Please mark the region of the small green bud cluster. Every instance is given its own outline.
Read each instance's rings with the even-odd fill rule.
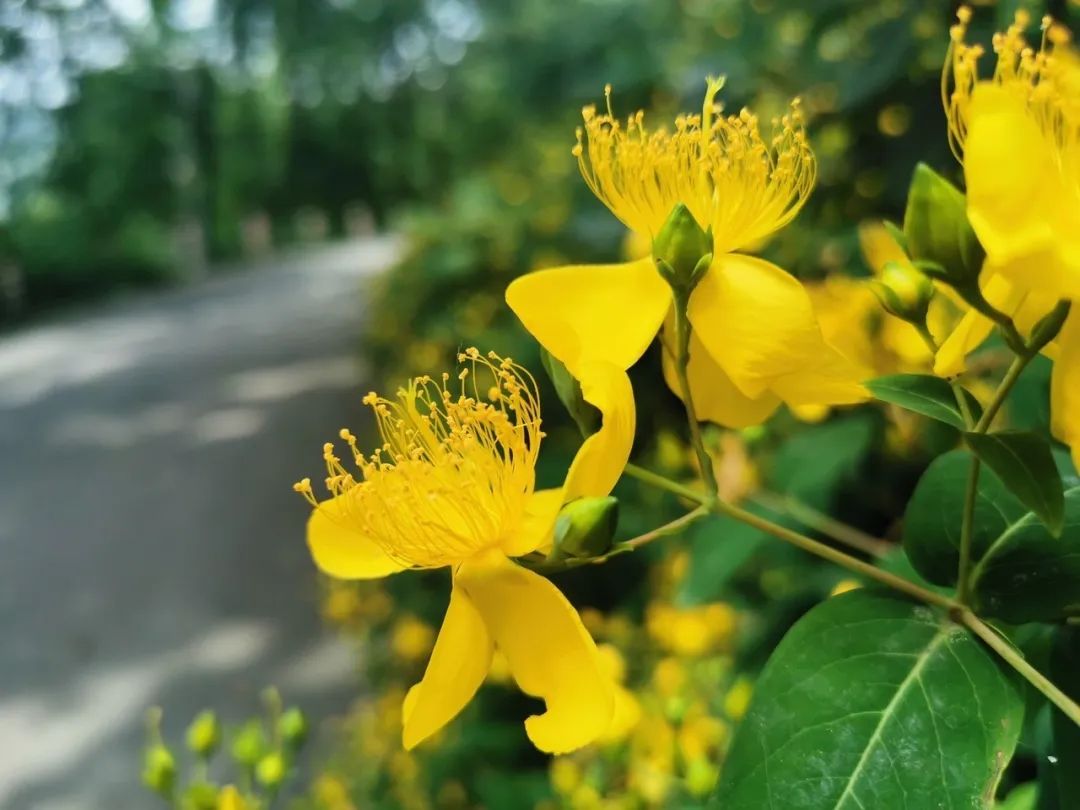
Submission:
[[[195,758],[194,768],[181,789],[176,757],[165,743],[160,732],[161,710],[153,708],[148,715],[148,741],[144,754],[143,782],[151,791],[184,810],[217,810],[222,804],[222,797],[227,793],[233,802],[229,805],[255,810],[278,793],[291,774],[293,761],[308,737],[308,721],[303,712],[297,707],[284,708],[277,690],[269,689],[264,692],[265,715],[249,718],[227,736],[215,712],[208,710],[200,711],[187,727],[185,740],[187,749]],[[211,762],[221,749],[226,737],[231,760],[239,772],[236,779],[224,781],[253,787],[244,794],[232,788],[226,788],[209,778]]]

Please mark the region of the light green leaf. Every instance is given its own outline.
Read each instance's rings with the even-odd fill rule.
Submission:
[[[958,568],[960,527],[962,522],[963,506],[972,456],[968,451],[960,449],[941,455],[932,462],[919,481],[905,511],[902,542],[909,559],[916,570],[934,584],[951,585],[955,584]],[[1029,511],[1006,488],[992,470],[983,468],[979,477],[973,524],[972,544],[973,558],[979,559],[992,542]]]
[[[896,374],[877,378],[865,383],[872,395],[877,399],[923,415],[963,430],[967,427],[951,386],[945,380],[931,375],[909,374]],[[981,412],[981,406],[970,393],[964,390],[964,396],[973,418],[977,419]]]
[[[1054,535],[1060,534],[1063,520],[1063,485],[1049,443],[1037,434],[1019,431],[1003,431],[988,434],[966,433],[965,438],[968,445],[986,466],[997,474],[1001,481],[1022,503],[1040,517]]]
[[[976,607],[981,614],[1013,623],[1036,621],[1055,622],[1073,616],[1080,616],[1080,487],[1069,490],[1064,497],[1064,526],[1060,537],[1054,537],[1031,511],[1010,525],[988,548],[972,570],[972,587]]]
[[[886,593],[858,590],[838,596],[814,608],[791,629],[766,665],[724,765],[713,806],[719,810],[865,810],[881,808],[984,807],[990,803],[1002,771],[1012,756],[1021,728],[1023,705],[1018,685],[976,639],[934,611]]]

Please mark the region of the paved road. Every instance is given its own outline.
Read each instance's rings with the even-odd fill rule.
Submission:
[[[0,808],[7,810],[122,810],[156,806],[138,785],[143,709],[154,703],[167,708],[166,728],[175,740],[195,709],[213,704],[239,715],[256,704],[258,691],[269,682],[319,716],[342,710],[354,688],[352,655],[320,626],[315,607],[315,579],[301,536],[306,512],[289,487],[299,475],[319,472],[321,443],[344,424],[362,424],[362,370],[356,352],[365,278],[390,263],[398,248],[391,241],[369,240],[313,250],[186,289],[110,305],[92,315],[72,316],[0,339]]]

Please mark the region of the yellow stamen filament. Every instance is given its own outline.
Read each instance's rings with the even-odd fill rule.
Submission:
[[[527,370],[490,352],[486,357],[472,347],[458,356],[463,365],[452,393],[448,373],[437,382],[429,376],[415,378],[390,401],[371,392],[363,400],[372,409],[384,444],[368,457],[359,452],[355,435],[344,429],[339,435],[348,447],[353,474],[328,442],[323,449],[327,469],[326,486],[341,508],[327,513],[361,536],[375,542],[388,556],[406,567],[425,568],[453,565],[482,550],[499,544],[518,528],[535,483],[535,464],[542,436],[536,383]],[[307,478],[293,487],[320,509]]]
[[[573,150],[585,181],[596,196],[632,231],[654,237],[676,204],[683,202],[703,226],[713,228],[715,253],[728,252],[754,244],[792,221],[808,197],[816,178],[816,164],[805,134],[803,118],[798,99],[794,100],[787,114],[772,122],[772,135],[767,142],[761,135],[758,118],[745,108],[736,115],[724,116],[716,98],[725,81],[721,78],[709,78],[701,114],[677,116],[673,134],[663,129],[648,131],[640,110],[621,123],[611,110],[610,86],[606,87],[607,112],[601,115],[592,105],[583,109],[584,127],[577,130],[577,143]]]
[[[1073,190],[1080,205],[1080,59],[1072,45],[1068,30],[1048,17],[1042,19],[1042,38],[1038,51],[1030,47],[1024,34],[1031,23],[1030,14],[1018,10],[1011,26],[1004,32],[995,34],[991,45],[997,58],[993,74],[988,80],[1021,99],[1052,147],[1065,187]],[[950,144],[958,158],[962,160],[968,122],[968,113],[973,93],[980,80],[977,63],[984,52],[982,46],[965,43],[971,10],[963,6],[958,13],[958,22],[951,28],[949,49],[942,78],[942,96],[949,123]]]

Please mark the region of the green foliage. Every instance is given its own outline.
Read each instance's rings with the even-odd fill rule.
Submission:
[[[896,374],[877,378],[865,384],[876,399],[893,404],[963,430],[967,425],[951,385],[942,378],[924,374]],[[977,419],[981,414],[981,407],[976,399],[965,389],[960,389],[972,418]]]
[[[987,548],[973,570],[972,578],[975,597],[979,610],[987,615],[1015,623],[1034,621],[1053,622],[1080,615],[1080,488],[1072,488],[1065,494],[1064,527],[1060,537],[1054,537],[1039,518],[1031,512],[1012,522]]]
[[[966,433],[965,440],[974,453],[987,467],[995,472],[1007,489],[1042,520],[1054,535],[1060,535],[1064,513],[1062,481],[1047,441],[1034,433],[1017,431],[1000,431],[986,434]]]
[[[956,580],[959,557],[960,528],[965,494],[972,457],[967,450],[958,449],[937,457],[922,476],[908,504],[904,517],[903,544],[906,554],[917,571],[931,582],[940,585],[954,585]],[[1026,515],[1028,511],[1018,499],[1011,494],[992,469],[984,469],[980,472],[975,503],[972,539],[972,553],[975,560],[980,559],[992,543],[1014,523]]]
[[[1023,705],[1019,689],[987,649],[940,614],[891,595],[858,591],[834,598],[809,612],[783,639],[761,676],[749,711],[733,742],[714,804],[727,810],[764,807],[774,800],[793,810],[821,810],[845,807],[935,806],[943,802],[964,807],[986,805],[1019,738]]]

